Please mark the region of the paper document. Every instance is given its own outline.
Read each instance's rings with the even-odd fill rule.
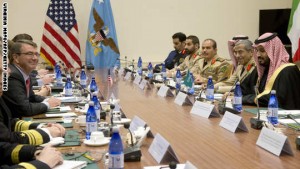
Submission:
[[[56,169],[79,169],[83,168],[87,166],[87,162],[85,161],[73,161],[65,160],[64,159],[63,164],[59,165],[53,168]]]

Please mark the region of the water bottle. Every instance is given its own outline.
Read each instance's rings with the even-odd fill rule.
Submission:
[[[72,86],[70,74],[67,75],[67,80],[65,84],[65,96],[68,97],[73,95],[72,88]]]
[[[148,67],[148,78],[151,79],[153,78],[153,67],[151,62],[149,62]]]
[[[213,101],[214,99],[214,86],[212,78],[212,76],[209,76],[207,84],[206,95],[206,99],[210,101]]]
[[[233,107],[236,111],[241,112],[242,110],[242,91],[240,86],[240,82],[237,82],[235,87],[234,94],[233,103]]]
[[[118,127],[116,126],[112,129],[113,133],[109,144],[109,169],[123,169],[124,167],[124,156],[122,140],[120,136]]]
[[[90,91],[91,91],[94,90],[92,91],[98,92],[98,88],[95,80],[95,78],[93,75],[90,85]]]
[[[167,78],[166,73],[166,69],[164,61],[162,64],[162,68],[161,72],[163,81],[165,82]]]
[[[181,89],[181,82],[182,78],[180,70],[178,69],[176,73],[176,86],[175,86],[177,91],[180,91]]]
[[[137,71],[139,76],[142,76],[142,61],[141,57],[139,57],[137,65],[138,69]]]
[[[278,103],[276,95],[276,91],[274,90],[272,90],[271,93],[269,100],[268,107],[267,117],[269,122],[274,125],[277,125],[278,123]]]
[[[62,79],[61,71],[59,68],[56,73],[56,82],[57,86],[63,86]]]
[[[87,84],[87,77],[84,69],[81,70],[80,79],[80,84],[82,88],[86,88]]]
[[[94,103],[94,107],[96,114],[98,123],[99,121],[100,123],[100,113],[102,108],[101,107],[100,103],[98,99],[97,94],[96,92],[93,92],[92,97],[92,99],[91,99]]]
[[[56,74],[57,72],[60,68],[59,62],[56,62],[54,68]]]
[[[97,118],[94,106],[94,102],[92,101],[89,102],[89,107],[87,111],[86,118],[86,140],[89,140],[90,138],[90,136],[92,132],[97,131]]]
[[[188,93],[193,95],[195,93],[194,86],[194,78],[192,73],[190,71],[190,76],[192,85],[190,88],[189,86],[187,90],[188,92]]]

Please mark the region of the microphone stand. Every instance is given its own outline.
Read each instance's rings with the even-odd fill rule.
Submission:
[[[125,129],[128,129],[129,132],[131,137],[131,142],[130,146],[124,149],[124,160],[125,162],[129,162],[140,161],[141,159],[141,155],[142,157],[141,151],[139,147],[134,145],[133,141],[133,137],[132,133],[129,128],[130,127],[130,123],[125,123],[124,126]]]
[[[262,129],[263,125],[263,122],[265,121],[260,120],[260,114],[259,105],[259,101],[257,97],[258,93],[258,86],[255,86],[255,93],[257,100],[257,118],[254,117],[250,118],[251,127],[258,130]]]
[[[226,94],[225,100],[219,103],[218,105],[219,113],[223,115],[224,115],[226,111],[228,111],[234,114],[240,114],[240,112],[232,108],[226,107],[226,105],[227,99],[229,95],[232,91],[234,87],[235,87],[237,82],[238,82],[238,79],[236,79],[232,87],[231,87],[229,92],[227,96]]]

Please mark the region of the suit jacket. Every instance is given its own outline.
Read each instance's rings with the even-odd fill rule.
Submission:
[[[0,168],[3,169],[22,169],[29,168],[50,169],[50,167],[46,164],[38,160],[34,160],[34,153],[35,153],[37,149],[35,146],[27,145],[13,144],[6,142],[0,142]]]
[[[39,145],[50,141],[50,139],[47,133],[40,129],[36,129],[39,124],[40,123],[32,123],[21,120],[14,118],[12,118],[11,113],[9,109],[6,105],[2,98],[0,96],[0,142],[7,142],[24,144]]]
[[[8,91],[4,91],[2,96],[7,105],[11,111],[12,112],[12,116],[17,118],[25,116],[31,116],[33,115],[45,113],[47,110],[47,106],[43,103],[41,103],[45,98],[41,96],[37,95],[35,95],[32,89],[32,85],[30,85],[29,96],[30,97],[27,97],[25,81],[22,74],[21,73],[15,65],[11,64],[9,66],[10,70],[11,68],[11,73],[8,79]]]

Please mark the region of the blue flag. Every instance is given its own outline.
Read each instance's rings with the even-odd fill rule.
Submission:
[[[92,65],[96,68],[107,68],[117,66],[119,67],[120,62],[118,59],[120,56],[117,39],[113,15],[111,7],[110,0],[94,0],[91,9],[89,22],[88,35],[86,45],[86,65]]]

